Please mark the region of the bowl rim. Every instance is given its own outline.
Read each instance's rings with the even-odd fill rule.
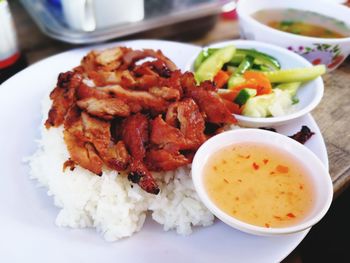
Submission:
[[[272,28],[260,22],[253,18],[251,14],[249,14],[244,10],[244,6],[248,4],[249,0],[245,1],[238,1],[236,9],[238,17],[238,19],[244,19],[256,26],[260,29],[262,29],[277,33],[282,34],[282,37],[287,36],[297,38],[304,40],[308,40],[312,42],[326,42],[327,44],[334,43],[332,44],[339,43],[345,43],[350,41],[350,36],[345,38],[320,38],[298,35],[286,32]],[[318,4],[329,5],[331,9],[337,8],[345,10],[349,12],[349,18],[350,16],[350,10],[349,8],[336,3],[329,2],[323,1],[319,1]],[[348,21],[340,20],[343,22],[350,28],[350,20]],[[328,15],[324,15],[336,19],[338,18]],[[305,9],[308,11],[313,11],[310,9]],[[310,3],[306,1],[305,3]],[[294,8],[297,9],[299,8]]]
[[[251,123],[247,126],[254,125],[254,126],[261,125],[281,125],[286,122],[303,116],[310,112],[321,102],[324,92],[324,85],[323,80],[321,76],[320,76],[310,82],[315,82],[316,95],[305,107],[294,112],[286,114],[287,115],[268,117],[252,117],[235,114],[234,115],[238,121],[244,122],[244,124]],[[297,54],[291,51],[281,47],[275,45],[253,40],[228,40],[226,41],[216,42],[202,48],[214,47],[216,46],[221,47],[229,45],[250,45],[259,50],[259,47],[270,49],[287,56],[292,57],[294,60],[299,62],[307,67],[311,67],[313,66],[309,61]],[[191,58],[190,64],[185,67],[193,71],[193,65],[195,58],[198,54]]]
[[[257,235],[268,236],[273,236],[290,234],[302,231],[311,227],[322,219],[330,207],[333,197],[333,187],[330,175],[326,168],[313,152],[303,145],[284,135],[268,131],[251,128],[243,128],[241,129],[226,131],[211,138],[200,147],[194,157],[192,165],[192,178],[195,189],[200,199],[207,208],[216,216],[225,223],[232,227],[244,232]],[[271,145],[270,141],[266,139],[273,137],[291,146],[291,150],[295,147],[304,152],[307,158],[304,156],[296,159],[301,162],[306,163],[303,159],[307,160],[317,166],[322,171],[321,175],[314,177],[317,180],[323,180],[326,187],[325,191],[321,194],[328,194],[326,200],[318,211],[314,212],[314,215],[305,221],[292,226],[277,228],[267,228],[246,223],[229,215],[222,210],[212,201],[204,188],[202,181],[203,175],[201,172],[207,163],[207,158],[219,149],[226,147],[235,143],[234,138],[240,138],[243,132],[256,138],[252,141]],[[221,139],[227,137],[234,141],[232,141],[224,145],[216,142]],[[212,150],[208,153],[208,148],[212,144],[216,144],[216,150]],[[286,151],[284,148],[280,150]],[[246,139],[241,142],[247,141]]]

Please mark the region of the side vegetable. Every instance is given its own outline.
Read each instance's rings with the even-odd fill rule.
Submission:
[[[238,104],[240,106],[244,105],[248,100],[248,99],[253,97],[257,95],[257,91],[255,89],[245,88],[238,93],[238,94],[234,100],[234,103]]]
[[[289,112],[292,106],[293,102],[292,98],[288,92],[277,89],[274,89],[273,93],[263,95],[254,97],[249,99],[244,106],[242,112],[243,115],[253,117],[261,117],[278,116],[282,116]]]
[[[306,82],[312,80],[325,73],[327,68],[323,65],[318,65],[312,67],[306,68],[290,69],[282,70],[271,72],[264,72],[264,73],[272,83],[296,82]]]
[[[247,57],[248,56],[250,56],[254,58],[254,64],[253,68],[263,71],[273,71],[278,70],[282,67],[281,66],[277,59],[267,54],[251,49],[237,49],[236,53],[235,54],[230,61],[231,66],[232,65],[237,65],[241,63],[243,59]]]
[[[267,54],[251,49],[236,49],[236,51],[228,63],[228,65],[234,66],[238,66],[243,60],[246,56],[250,56],[254,58],[254,63],[253,68],[260,70],[264,70],[269,71],[280,70],[281,66],[277,59]],[[200,65],[209,57],[215,52],[219,50],[219,48],[209,48],[207,49],[203,49],[199,54],[196,59],[194,63],[194,70],[197,71]]]
[[[213,80],[217,73],[221,70],[225,63],[229,62],[230,60],[233,56],[236,50],[237,49],[233,46],[228,46],[223,48],[216,51],[212,54],[200,64],[198,68],[195,72],[195,76],[197,81],[200,82],[207,80]]]
[[[281,70],[281,65],[277,59],[267,54],[251,49],[236,49],[232,46],[228,46],[223,48],[211,48],[203,50],[198,56],[194,64],[196,80],[202,82],[207,80],[214,81],[219,91],[221,97],[234,103],[238,108],[237,112],[247,116],[258,117],[278,116],[284,115],[293,110],[293,104],[298,103],[297,92],[303,83],[312,80],[325,73],[326,69],[324,65],[320,65],[306,68],[288,69]]]

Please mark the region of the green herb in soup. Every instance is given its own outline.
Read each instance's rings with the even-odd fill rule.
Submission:
[[[268,26],[285,32],[306,36],[322,38],[343,38],[347,36],[331,30],[324,27],[307,23],[303,22],[297,22],[286,20],[288,21],[272,21],[268,23]]]
[[[350,36],[350,30],[344,22],[313,12],[294,9],[268,9],[264,10],[260,10],[252,16],[260,22],[278,30],[290,33],[295,34],[312,37],[321,38],[344,38]]]

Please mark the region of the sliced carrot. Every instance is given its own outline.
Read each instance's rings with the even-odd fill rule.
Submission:
[[[220,70],[216,75],[214,78],[214,81],[217,87],[218,88],[222,88],[227,82],[230,76],[228,73],[222,70]]]
[[[269,80],[263,73],[254,71],[246,71],[243,75],[245,79],[249,82],[255,83],[257,90],[257,95],[268,94],[272,92],[272,88],[271,83]]]
[[[269,80],[264,74],[260,72],[250,71],[246,71],[243,75],[246,81],[243,83],[239,85],[235,86],[230,90],[235,91],[238,93],[241,89],[246,88],[256,89],[257,91],[257,95],[268,94],[272,92],[272,88],[271,84]]]
[[[263,73],[259,72],[252,71],[248,71],[243,74],[243,75],[246,80],[245,82],[239,85],[233,87],[230,91],[226,92],[220,94],[220,97],[231,102],[233,102],[241,90],[245,88],[249,88],[256,89],[257,91],[257,95],[268,94],[272,92],[272,87],[270,82],[266,76]],[[240,113],[241,110],[237,104],[235,104],[238,108]],[[235,113],[239,114],[236,108],[234,113]],[[228,105],[230,107],[229,108],[233,109],[233,107]],[[213,80],[215,81],[216,76]],[[227,73],[223,71],[226,75]],[[220,74],[218,73],[217,77]],[[231,112],[233,112],[232,109]]]

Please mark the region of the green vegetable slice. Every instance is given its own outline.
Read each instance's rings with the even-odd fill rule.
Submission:
[[[243,76],[242,78],[242,74],[253,66],[254,58],[253,56],[247,55],[241,62],[238,67],[233,73],[230,77],[228,81],[228,87],[229,89],[233,87],[243,83],[245,80]]]
[[[209,49],[204,49],[200,52],[196,58],[195,62],[194,63],[194,70],[196,71],[203,62],[211,55],[216,51],[220,49],[216,48],[207,48]]]
[[[231,76],[228,81],[228,89],[232,89],[234,87],[244,83],[245,81],[246,83],[246,79],[243,76],[239,75],[233,75],[235,76]]]
[[[312,80],[318,77],[326,72],[326,67],[323,65],[318,65],[312,67],[304,68],[290,69],[275,71],[267,72],[263,72],[268,78],[272,83],[298,82],[304,82]]]
[[[252,70],[261,71],[271,71],[271,68],[270,68],[265,65],[259,65],[255,64],[252,66]]]
[[[254,59],[255,58],[249,55],[247,55],[242,61],[235,72],[234,71],[234,75],[242,74],[253,66]]]
[[[199,68],[195,72],[195,76],[197,81],[200,82],[207,80],[213,80],[218,71],[222,68],[224,64],[231,60],[236,50],[234,46],[227,46],[216,51],[212,54],[200,64]]]
[[[244,116],[257,117],[282,116],[286,114],[292,107],[293,101],[290,95],[287,91],[280,90],[275,88],[271,94],[261,95],[250,98],[246,102],[243,107],[242,113]]]
[[[290,82],[288,83],[283,83],[276,86],[274,88],[282,90],[288,92],[293,99],[296,95],[297,91],[301,85],[301,82]]]
[[[271,71],[278,70],[281,68],[280,64],[277,59],[267,54],[257,51],[253,49],[237,49],[235,53],[232,57],[228,63],[230,65],[239,66],[246,57],[250,56],[254,58],[253,64],[250,68],[261,71]],[[207,59],[221,48],[208,48],[202,50],[198,55],[194,63],[194,70],[197,71],[201,65]]]
[[[245,58],[246,54],[242,49],[237,49],[235,54],[229,62],[229,64],[236,66],[237,66],[241,63],[244,58]]]
[[[233,65],[237,65],[241,63],[244,58],[249,55],[250,56],[254,57],[254,66],[255,68],[259,68],[259,67],[264,70],[270,69],[269,70],[271,71],[278,70],[282,67],[281,66],[278,60],[271,56],[265,53],[263,53],[253,49],[237,49],[236,53],[230,61],[229,63]]]
[[[256,89],[244,88],[238,94],[234,101],[234,103],[235,103],[241,106],[245,104],[248,100],[250,98],[256,96],[257,92],[257,90]]]
[[[208,57],[207,52],[207,50],[202,50],[198,55],[195,60],[194,63],[194,70],[197,70],[203,61]]]

